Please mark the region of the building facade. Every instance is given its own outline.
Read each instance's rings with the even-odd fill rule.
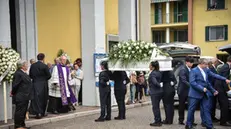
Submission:
[[[225,53],[218,51],[219,47],[223,46],[231,42],[231,37],[228,33],[231,29],[230,25],[231,23],[231,1],[227,0],[151,0],[151,23],[152,37],[152,41],[158,43],[184,42],[191,43],[200,46],[202,51],[202,55],[207,56],[212,56],[222,58]]]

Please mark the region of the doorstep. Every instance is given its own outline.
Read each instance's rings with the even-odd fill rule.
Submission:
[[[68,112],[70,113],[56,115],[52,114],[48,114],[48,116],[41,119],[37,119],[31,118],[28,120],[26,120],[26,126],[30,127],[45,124],[52,123],[65,120],[71,119],[79,117],[91,115],[98,114],[100,111],[99,107],[94,107],[78,106],[77,108],[76,106],[76,111]],[[134,104],[126,105],[126,109],[130,109],[138,107],[146,106],[151,104],[151,101],[145,101],[147,102],[138,103]],[[14,129],[14,125],[13,120],[9,120],[7,124],[0,122],[0,129]],[[111,108],[113,112],[118,111],[118,107],[116,106]]]

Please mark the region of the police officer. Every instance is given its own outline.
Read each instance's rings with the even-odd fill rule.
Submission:
[[[110,79],[112,75],[111,71],[108,70],[108,63],[106,61],[102,61],[100,65],[101,65],[102,72],[100,72],[99,77],[99,90],[100,100],[101,114],[99,118],[94,121],[97,122],[102,122],[106,120],[108,121],[111,120],[111,88],[109,82]],[[105,116],[105,109],[107,113]]]
[[[126,115],[125,114],[126,110],[125,105],[125,97],[127,89],[126,85],[130,82],[130,81],[125,71],[117,71],[113,72],[113,79],[115,83],[114,87],[114,91],[116,99],[118,106],[119,111],[118,116],[113,119],[117,120],[121,120],[126,119]]]

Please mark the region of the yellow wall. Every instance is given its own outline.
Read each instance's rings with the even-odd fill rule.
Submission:
[[[216,53],[222,53],[218,51],[219,47],[220,47],[229,43],[231,43],[231,2],[230,0],[226,0],[226,8],[228,9],[222,10],[207,11],[207,0],[193,0],[193,44],[198,45],[201,47],[202,51],[202,55],[212,56],[216,56]],[[206,42],[205,39],[205,27],[207,26],[211,26],[214,25],[228,25],[228,41],[214,42]]]
[[[106,34],[118,34],[118,0],[105,0],[105,28],[106,30],[105,29]]]
[[[64,49],[71,57],[72,61],[74,61],[77,57],[81,57],[81,38],[80,17],[80,0],[37,0],[36,2],[37,8],[37,14],[38,36],[38,51],[46,54],[46,61],[49,62],[53,62],[53,60],[56,56],[57,53],[59,49]]]

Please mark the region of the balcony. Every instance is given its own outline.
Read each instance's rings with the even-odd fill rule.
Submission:
[[[184,12],[176,12],[165,14],[167,13],[161,14],[163,15],[157,14],[153,14],[152,17],[153,21],[152,19],[152,28],[156,28],[171,27],[186,26],[188,25],[188,12],[186,11]],[[169,20],[167,20],[167,17],[169,17]]]
[[[181,0],[151,0],[151,3],[161,3],[165,2],[178,1],[183,1]]]

